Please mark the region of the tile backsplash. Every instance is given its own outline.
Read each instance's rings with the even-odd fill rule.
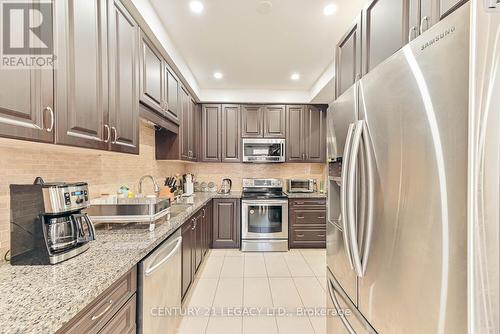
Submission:
[[[194,173],[198,181],[213,181],[219,186],[223,178],[232,178],[234,190],[241,190],[242,177],[305,178],[314,178],[318,180],[324,179],[326,165],[317,163],[253,164],[231,163],[188,163],[177,161],[155,161],[155,142],[154,129],[142,122],[140,132],[140,155],[133,155],[23,141],[4,139],[0,139],[0,263],[10,246],[10,208],[9,185],[32,183],[36,176],[41,176],[46,181],[85,181],[89,183],[90,196],[94,198],[104,193],[115,193],[120,186],[127,185],[136,193],[141,175],[152,174],[161,184],[165,177],[188,172]],[[152,193],[149,181],[145,181],[144,193]]]
[[[155,161],[154,130],[143,122],[140,131],[140,155],[123,154],[46,144],[35,143],[15,140],[0,139],[0,262],[2,261],[5,253],[10,247],[10,208],[9,185],[32,183],[36,176],[41,176],[46,181],[85,181],[89,183],[89,189],[91,197],[97,197],[103,193],[114,193],[122,185],[127,185],[137,193],[138,181],[142,175],[151,174],[160,182],[167,176],[175,175],[175,173],[184,173],[186,164],[182,162]],[[144,184],[144,193],[152,192],[152,187],[147,179]]]
[[[223,178],[230,178],[233,185],[232,190],[242,190],[242,178],[279,178],[283,179],[294,178],[312,178],[317,180],[318,182],[325,179],[327,165],[320,163],[294,163],[272,164],[254,164],[232,163],[204,163],[200,164],[189,164],[185,166],[187,171],[194,174],[197,181],[202,182],[214,181],[219,187]]]

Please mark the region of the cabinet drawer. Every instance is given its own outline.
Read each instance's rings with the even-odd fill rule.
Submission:
[[[98,334],[130,334],[136,332],[136,295],[134,294],[128,301],[113,317],[104,327]]]
[[[326,243],[326,229],[319,229],[309,230],[299,229],[293,229],[292,232],[292,238],[296,241],[302,242],[307,241],[325,241]]]
[[[309,226],[313,225],[326,227],[326,210],[312,210],[296,209],[292,210],[291,217],[291,221],[292,227],[297,226]]]
[[[103,327],[131,297],[136,291],[136,285],[137,269],[134,267],[104,292],[94,301],[58,332],[61,333],[98,333]]]
[[[313,207],[320,206],[326,206],[326,199],[321,198],[319,199],[309,198],[306,198],[302,199],[294,199],[290,200],[290,203],[291,207],[300,207],[315,206]]]

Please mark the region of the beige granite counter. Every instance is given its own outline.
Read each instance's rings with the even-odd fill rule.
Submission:
[[[80,312],[118,279],[132,268],[157,246],[166,239],[194,213],[213,198],[241,198],[241,193],[233,192],[226,195],[214,193],[196,193],[192,200],[192,206],[166,222],[158,225],[152,233],[146,228],[133,228],[97,231],[97,239],[91,243],[90,249],[81,255],[57,265],[35,266],[13,266],[7,263],[0,266],[0,321],[2,333],[51,333],[55,332]],[[191,201],[183,198],[182,202]]]

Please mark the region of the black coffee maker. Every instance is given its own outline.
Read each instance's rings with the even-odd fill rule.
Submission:
[[[38,177],[32,185],[10,185],[11,215],[11,265],[35,265],[56,264],[81,254],[89,248],[89,242],[95,239],[95,228],[87,215],[83,210],[89,206],[88,184],[83,182],[75,183],[45,183]]]

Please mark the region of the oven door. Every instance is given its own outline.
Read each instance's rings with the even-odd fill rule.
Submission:
[[[288,200],[242,200],[242,239],[255,239],[288,238]]]

